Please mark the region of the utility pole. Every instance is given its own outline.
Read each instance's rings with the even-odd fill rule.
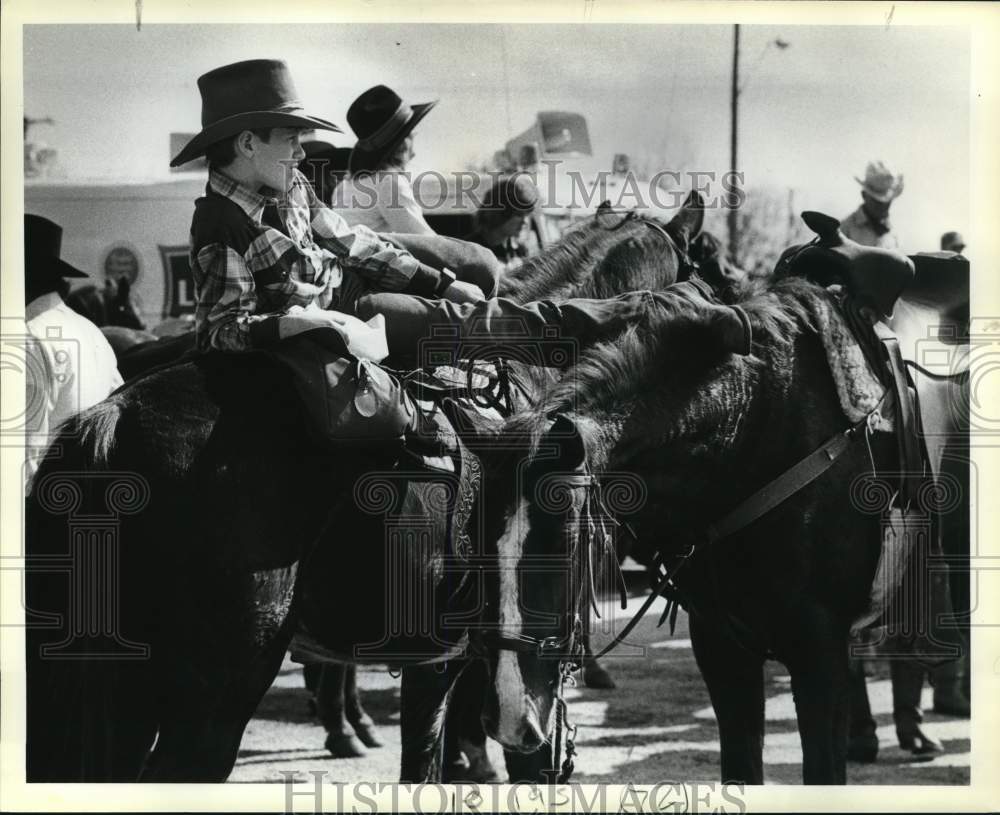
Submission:
[[[737,161],[738,129],[739,68],[740,26],[735,23],[734,28],[731,102],[731,154],[730,169],[732,173],[736,173],[738,169]],[[738,263],[737,255],[739,246],[738,223],[738,210],[733,206],[728,213],[729,258],[731,262]]]

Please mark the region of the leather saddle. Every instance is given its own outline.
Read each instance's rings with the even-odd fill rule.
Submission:
[[[792,247],[782,254],[775,269],[775,277],[804,276],[825,287],[837,284],[843,285],[860,306],[872,308],[880,319],[891,317],[895,302],[915,277],[914,262],[907,257],[893,250],[863,246],[845,236],[840,230],[840,221],[819,212],[805,211],[800,216],[817,237],[808,244]]]
[[[862,246],[844,236],[836,219],[810,211],[801,216],[818,237],[808,245],[790,248],[780,257],[775,276],[799,275],[825,286],[840,285],[846,292],[842,310],[872,368],[894,398],[894,411],[899,454],[898,499],[888,515],[868,608],[851,624],[856,646],[880,644],[883,653],[898,653],[932,665],[960,654],[954,627],[941,624],[953,611],[947,582],[938,560],[932,573],[928,559],[940,555],[943,534],[939,515],[936,534],[923,544],[920,532],[928,514],[939,513],[924,487],[928,482],[944,488],[943,460],[949,447],[960,449],[967,443],[968,417],[961,414],[969,402],[967,360],[969,305],[969,263],[963,256],[952,253],[930,253],[906,256],[890,250]],[[922,597],[918,612],[920,625],[913,627],[912,597]],[[961,548],[961,541],[949,541],[951,548]]]
[[[817,236],[812,242],[785,250],[775,269],[775,277],[802,276],[824,286],[841,285],[853,302],[847,315],[875,371],[896,394],[901,444],[901,470],[919,470],[926,463],[935,479],[939,478],[942,448],[968,429],[967,422],[954,408],[969,402],[961,397],[968,387],[968,353],[963,353],[963,344],[968,342],[969,300],[969,260],[951,252],[918,253],[908,257],[893,250],[863,246],[846,237],[840,230],[838,220],[822,213],[805,211],[801,218]],[[888,356],[884,360],[871,355],[869,320],[874,323],[874,333]]]

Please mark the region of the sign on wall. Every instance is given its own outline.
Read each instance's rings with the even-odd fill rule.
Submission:
[[[190,265],[188,244],[170,246],[158,245],[164,267],[165,290],[164,295],[164,317],[179,317],[186,314],[193,314],[195,310],[195,290]]]

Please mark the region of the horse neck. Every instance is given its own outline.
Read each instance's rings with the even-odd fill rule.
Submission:
[[[505,277],[503,294],[521,303],[539,299],[562,299],[574,296],[585,297],[595,269],[611,247],[635,233],[635,228],[631,223],[623,225],[620,229],[607,229],[593,222],[570,233],[549,249],[538,255],[528,259],[517,269]]]

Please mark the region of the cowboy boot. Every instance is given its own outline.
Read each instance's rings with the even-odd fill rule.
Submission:
[[[920,703],[924,674],[924,667],[914,660],[904,659],[893,659],[890,663],[894,709],[893,713],[897,736],[901,748],[918,755],[943,753],[944,749],[941,743],[924,732],[921,726],[923,721]]]

